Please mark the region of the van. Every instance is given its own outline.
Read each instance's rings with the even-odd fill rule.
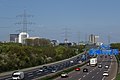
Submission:
[[[13,72],[12,77],[13,80],[23,80],[24,78],[24,72],[16,71],[17,72]]]

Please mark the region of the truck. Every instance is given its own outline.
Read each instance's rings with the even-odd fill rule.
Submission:
[[[12,78],[14,80],[23,80],[24,78],[24,72],[18,71],[14,72],[13,71]]]
[[[97,58],[91,58],[90,61],[90,66],[97,66]]]

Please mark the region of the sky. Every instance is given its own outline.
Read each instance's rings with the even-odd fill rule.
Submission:
[[[110,36],[110,41],[113,42],[120,42],[120,0],[0,0],[0,41],[9,41],[9,34],[14,34],[19,33],[19,29],[20,30],[24,27],[21,25],[16,23],[20,23],[23,19],[22,17],[17,17],[18,15],[22,15],[24,12],[25,9],[27,15],[32,15],[32,17],[27,17],[28,24],[30,21],[31,22],[34,24],[29,24],[27,26],[29,35],[32,36],[40,37],[50,39],[55,39],[61,41],[59,42],[63,42],[66,34],[69,41],[73,42],[84,41],[88,40],[88,36],[91,34],[97,35],[100,36],[99,41],[102,42],[108,42],[108,36]]]

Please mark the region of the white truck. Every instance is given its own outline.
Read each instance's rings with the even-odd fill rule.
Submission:
[[[24,78],[24,72],[16,71],[17,72],[13,72],[12,77],[13,80],[23,80]]]
[[[91,58],[90,61],[90,66],[97,66],[97,58]]]

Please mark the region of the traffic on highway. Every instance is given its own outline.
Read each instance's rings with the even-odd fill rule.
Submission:
[[[54,64],[48,66],[44,66],[37,68],[27,71],[24,71],[24,75],[22,71],[16,71],[8,75],[7,75],[0,77],[0,80],[6,80],[19,79],[23,79],[24,76],[24,80],[29,80],[36,79],[40,77],[45,76],[49,74],[53,74],[59,71],[67,68],[73,66],[77,64],[81,64],[86,61],[90,58],[87,53],[86,55],[85,52],[84,53],[77,56],[73,58],[68,59],[65,61]],[[23,75],[22,76],[22,77],[19,76]],[[12,75],[15,74],[17,75]]]
[[[61,76],[53,80],[89,80],[87,79],[92,80],[114,80],[117,73],[117,62],[115,56],[101,56],[103,57],[99,56],[96,58],[98,58],[98,62],[96,66],[92,66],[91,64],[87,65],[87,64],[81,67],[78,68],[80,69],[76,71],[76,69],[73,71],[69,73],[66,73],[66,75],[61,74]]]
[[[50,75],[48,76],[52,76],[52,74],[56,74],[57,72],[62,71],[61,75],[53,80],[89,80],[87,79],[92,80],[114,80],[116,76],[117,72],[117,68],[118,66],[117,61],[115,55],[102,55],[104,54],[97,55],[93,54],[95,55],[90,55],[89,52],[86,51],[82,53],[69,59],[67,59],[63,61],[58,62],[50,65],[45,65],[38,68],[36,68],[26,71],[22,72],[24,71],[16,71],[8,75],[7,75],[0,77],[0,80],[21,80],[19,79],[28,80],[37,80],[42,79],[40,78]],[[78,64],[81,65],[86,62],[86,64],[80,67],[76,67],[73,71],[68,73],[64,72],[64,69],[66,69]]]

